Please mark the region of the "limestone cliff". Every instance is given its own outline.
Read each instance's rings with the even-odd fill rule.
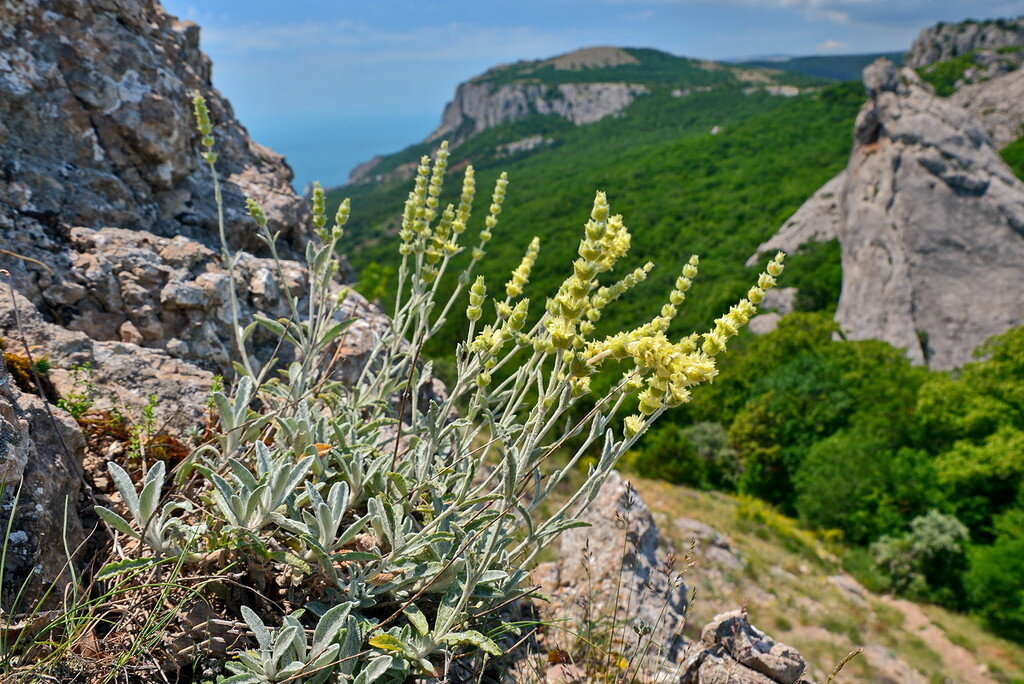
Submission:
[[[940,23],[923,31],[915,40],[905,58],[904,65],[910,68],[920,68],[980,49],[996,49],[1024,44],[1024,18],[978,21],[968,21],[952,24]]]
[[[899,71],[884,59],[864,69],[869,98],[857,118],[853,151],[846,171],[821,190],[759,251],[778,248],[794,250],[807,240],[836,235],[842,247],[843,287],[835,319],[851,339],[881,339],[906,349],[911,360],[941,369],[957,367],[970,359],[973,350],[991,336],[1024,322],[1024,187],[1005,163],[982,126],[961,106],[935,95],[909,68]]]
[[[455,144],[501,123],[523,119],[532,114],[555,114],[578,125],[592,123],[622,111],[632,103],[636,97],[649,92],[645,85],[626,83],[567,83],[553,86],[537,83],[514,83],[497,86],[489,81],[471,81],[458,86],[453,101],[446,106],[439,127],[428,137],[427,141],[446,139]]]

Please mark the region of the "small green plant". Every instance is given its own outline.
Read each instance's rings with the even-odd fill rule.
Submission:
[[[141,410],[141,417],[138,423],[132,425],[129,429],[129,438],[127,448],[128,459],[144,464],[145,460],[145,450],[147,442],[155,435],[157,423],[156,411],[159,401],[159,396],[151,395]]]
[[[171,501],[159,506],[165,479],[165,464],[158,460],[145,476],[141,492],[137,492],[128,473],[114,462],[108,462],[108,470],[112,480],[135,524],[135,528],[126,520],[110,509],[99,505],[95,506],[96,514],[113,528],[125,535],[141,540],[160,555],[178,555],[182,553],[189,539],[202,531],[202,526],[190,527],[183,522],[181,515],[189,513],[194,509],[190,502]]]
[[[50,359],[45,356],[43,356],[35,360],[34,364],[34,368],[36,372],[43,375],[48,374],[52,367]]]
[[[93,368],[90,362],[86,362],[73,367],[69,370],[72,380],[72,388],[58,400],[58,406],[77,419],[85,415],[94,405],[96,386],[91,380]]]
[[[350,615],[352,604],[340,604],[330,609],[319,618],[310,640],[301,621],[294,615],[286,616],[282,628],[270,630],[255,612],[244,605],[240,611],[256,638],[259,648],[238,653],[238,660],[227,665],[233,676],[220,680],[220,684],[269,684],[300,681],[306,684],[320,684],[336,673],[344,681],[350,681],[354,684],[370,684],[380,678],[392,667],[392,657],[385,655],[378,655],[356,673],[359,664],[353,657],[339,663],[338,655],[344,643],[347,652],[358,651],[362,640],[358,622]]]

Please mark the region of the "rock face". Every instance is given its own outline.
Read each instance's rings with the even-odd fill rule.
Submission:
[[[440,126],[427,138],[427,142],[447,139],[453,144],[457,144],[474,135],[505,122],[520,120],[532,114],[555,114],[578,125],[588,124],[618,113],[630,105],[638,96],[650,92],[646,86],[627,83],[566,83],[553,86],[538,83],[518,82],[496,86],[486,79],[459,84],[453,101],[445,107]]]
[[[77,512],[80,494],[81,466],[85,443],[81,430],[69,415],[36,396],[19,391],[0,357],[0,529],[6,530],[5,557],[0,595],[0,605],[7,614],[30,613],[37,602],[44,599],[42,608],[60,602],[63,589],[73,578],[70,557],[74,555],[86,537]],[[52,587],[48,598],[43,595]]]
[[[582,620],[585,614],[595,619],[607,619],[614,615],[615,621],[649,625],[654,631],[651,637],[655,654],[661,651],[669,662],[674,662],[684,644],[681,636],[687,605],[687,588],[673,568],[674,557],[662,542],[651,512],[636,492],[617,472],[613,472],[582,519],[591,526],[568,530],[559,538],[559,562],[540,566],[536,574],[546,594],[551,597],[550,610],[561,619],[572,616]],[[641,639],[646,643],[647,637],[640,637],[631,629],[626,629],[623,636],[629,643],[624,648],[635,648]]]
[[[934,95],[910,69],[898,70],[882,59],[865,69],[865,81],[870,97],[857,118],[854,147],[846,173],[821,190],[765,247],[791,249],[815,234],[826,236],[835,230],[842,247],[843,289],[835,318],[850,339],[881,339],[906,349],[911,360],[940,369],[954,368],[969,360],[974,349],[990,337],[1024,322],[1024,302],[1018,294],[1024,285],[1024,186],[1006,165],[983,128],[961,106]]]
[[[905,58],[904,65],[910,68],[920,68],[983,48],[996,49],[1024,44],[1024,18],[987,21],[982,22],[968,21],[955,24],[938,24],[923,31],[915,40]]]
[[[59,394],[66,395],[70,392],[84,392],[85,388],[77,387],[72,369],[87,364],[92,368],[87,380],[95,387],[90,391],[98,409],[119,408],[131,418],[137,417],[151,395],[158,398],[156,409],[160,422],[180,434],[190,427],[202,426],[205,419],[204,405],[214,373],[173,357],[161,350],[148,349],[133,343],[94,340],[85,334],[48,322],[29,300],[19,295],[4,293],[0,300],[0,328],[4,331],[8,351],[23,356],[27,345],[37,357],[45,354],[53,367],[49,376]]]
[[[105,0],[101,2],[50,0],[43,2],[0,1],[0,196],[5,204],[48,225],[56,221],[94,228],[113,225],[128,229],[144,229],[163,236],[184,235],[211,244],[217,235],[209,172],[196,153],[199,145],[191,111],[191,94],[198,89],[206,98],[214,121],[230,239],[236,248],[255,247],[251,222],[244,216],[244,196],[260,201],[272,221],[298,242],[302,238],[289,232],[303,224],[304,205],[290,187],[291,172],[281,156],[250,140],[244,128],[235,120],[230,104],[211,87],[209,59],[199,51],[199,27],[167,15],[155,0]]]
[[[206,424],[205,403],[216,372],[225,372],[235,355],[231,324],[230,281],[221,252],[210,171],[200,159],[190,97],[197,89],[207,100],[213,122],[229,244],[236,253],[234,292],[243,322],[259,311],[273,317],[290,315],[292,293],[302,302],[308,272],[290,257],[301,253],[307,231],[305,202],[291,190],[291,172],[283,158],[251,140],[226,101],[211,87],[209,59],[199,51],[199,27],[167,15],[156,0],[0,0],[0,270],[0,331],[7,353],[47,358],[52,368],[48,376],[57,394],[88,393],[96,409],[118,409],[132,422],[155,395],[157,425],[179,439]],[[85,538],[78,500],[84,438],[74,420],[36,395],[19,393],[0,370],[0,475],[3,479],[3,515],[10,515],[13,492],[21,485],[1,594],[29,579],[29,595],[62,578],[67,566],[65,543],[73,551]],[[338,341],[339,376],[352,379],[387,319],[353,292],[343,313],[359,318]],[[252,255],[262,246],[243,208],[246,196],[262,204],[274,230],[281,230],[280,262]],[[277,342],[269,333],[254,332],[250,353],[266,360]],[[86,375],[74,371],[86,363],[93,369]],[[66,512],[67,539],[60,538]],[[90,452],[90,463],[107,457]]]
[[[847,180],[845,170],[823,186],[767,241],[758,247],[758,251],[747,260],[746,265],[750,267],[758,265],[763,255],[781,251],[791,254],[798,252],[800,247],[808,243],[829,241],[838,237],[840,229],[840,205]]]
[[[701,641],[689,642],[681,635],[686,622],[687,588],[673,568],[676,559],[663,541],[650,511],[638,494],[618,473],[613,472],[583,517],[590,527],[568,530],[559,540],[559,561],[540,565],[533,576],[551,603],[541,603],[541,613],[549,612],[560,620],[569,619],[573,630],[590,621],[600,634],[607,629],[608,617],[614,615],[621,641],[612,647],[628,657],[637,652],[648,654],[642,667],[638,665],[638,680],[690,684],[793,684],[800,680],[807,663],[794,649],[771,639],[751,625],[742,610],[718,615],[703,629]],[[742,562],[732,553],[727,540],[705,524],[683,518],[678,523],[689,535],[712,546],[729,566],[740,567]],[[548,681],[579,680],[570,670],[557,665],[548,669]],[[569,649],[573,646],[558,640],[571,635],[566,629],[556,636],[546,636],[543,647]]]
[[[1014,141],[1024,133],[1024,109],[1021,105],[1024,101],[1024,70],[1018,70],[996,78],[962,86],[950,98],[951,102],[966,109],[970,114],[984,129],[995,146],[1001,148]]]

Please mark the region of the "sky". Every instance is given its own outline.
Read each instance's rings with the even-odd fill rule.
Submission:
[[[284,154],[296,173],[296,188],[318,179],[327,187],[342,184],[353,166],[381,153],[394,152],[426,137],[438,124],[443,109],[459,83],[495,65],[525,59],[546,58],[586,46],[654,47],[677,55],[723,60],[766,55],[853,54],[905,50],[922,28],[937,22],[1024,15],[1024,0],[292,0],[162,0],[169,13],[201,24],[201,46],[213,60],[213,84],[232,101],[237,116],[256,140]]]

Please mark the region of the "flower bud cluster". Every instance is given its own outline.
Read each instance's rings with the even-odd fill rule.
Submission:
[[[462,189],[459,203],[457,208],[455,221],[453,224],[453,232],[460,234],[465,230],[470,216],[472,204],[475,194],[476,187],[475,182],[475,171],[472,166],[468,166],[465,171]]]
[[[530,343],[521,332],[527,320],[529,299],[521,299],[514,307],[510,307],[501,325],[486,325],[468,346],[479,358],[484,370],[477,378],[477,384],[483,389],[490,381],[490,372],[497,363],[497,357],[506,344],[513,340],[522,345]],[[470,289],[471,309],[474,302],[483,303],[482,278],[478,278],[474,286],[481,285],[475,293]]]
[[[485,219],[485,228],[479,233],[480,249],[492,238],[492,231],[498,224],[498,216],[500,215],[505,197],[508,180],[507,173],[502,172],[496,182],[492,198],[487,217]]]
[[[426,211],[427,188],[429,180],[431,163],[429,156],[423,155],[417,168],[414,188],[409,194],[404,207],[402,223],[399,233],[401,243],[399,249],[401,255],[408,256],[414,252],[417,239],[423,237],[427,225],[425,221]]]
[[[202,154],[203,159],[212,166],[217,160],[217,154],[213,151],[214,139],[212,135],[213,127],[205,99],[198,90],[194,92],[193,102],[193,106],[197,124],[197,128],[202,137],[201,142],[205,150]]]
[[[247,212],[253,219],[260,228],[266,227],[268,220],[263,210],[257,202],[250,198],[246,198],[246,204]]]
[[[590,295],[597,285],[597,276],[611,269],[618,260],[628,252],[631,239],[620,215],[609,216],[609,208],[605,193],[597,192],[590,219],[585,226],[585,235],[578,248],[579,258],[573,262],[573,274],[563,282],[555,296],[547,302],[547,317],[545,323],[551,345],[558,349],[579,348],[584,342],[579,325],[587,315],[587,329],[592,329],[589,311],[594,308]]]
[[[439,197],[443,187],[443,182],[449,156],[448,141],[443,141],[437,151],[427,191],[427,197],[425,202],[426,208],[423,215],[424,225],[429,226],[436,216],[439,203]]]
[[[757,309],[756,305],[762,301],[765,291],[776,285],[775,276],[782,273],[784,268],[783,263],[785,255],[779,251],[768,265],[765,272],[760,274],[756,285],[748,291],[748,297],[742,300],[731,308],[727,314],[715,320],[715,327],[703,336],[704,341],[702,345],[703,352],[711,357],[726,350],[728,339],[737,334],[739,329],[756,313]]]
[[[474,322],[479,320],[482,314],[482,305],[486,296],[486,288],[484,280],[484,276],[480,275],[476,279],[469,292],[469,305],[465,314],[469,320]]]
[[[675,281],[674,288],[669,295],[669,300],[663,305],[659,316],[655,318],[653,322],[656,328],[662,332],[667,332],[672,321],[677,315],[679,306],[684,302],[687,292],[692,284],[692,280],[698,273],[699,256],[692,255],[687,264],[683,267],[681,275]]]
[[[346,225],[350,215],[351,207],[351,203],[349,198],[344,198],[340,204],[336,213],[332,237],[335,240],[339,240],[343,237],[344,233],[343,227]]]
[[[312,222],[316,227],[318,233],[320,233],[323,240],[324,236],[321,234],[326,223],[325,206],[325,193],[320,183],[317,180],[313,185],[311,200]]]
[[[505,285],[506,294],[509,299],[519,297],[522,293],[523,287],[528,283],[531,271],[539,252],[539,238],[534,237],[518,267],[512,271],[511,278]]]

